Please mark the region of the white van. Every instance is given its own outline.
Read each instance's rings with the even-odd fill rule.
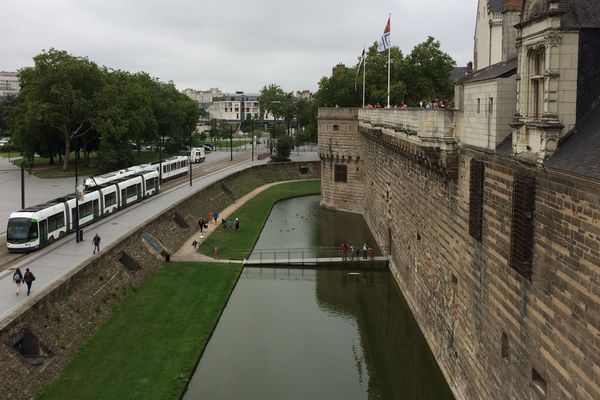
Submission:
[[[190,159],[192,163],[200,163],[205,161],[205,151],[204,147],[196,147],[191,149],[191,154]]]

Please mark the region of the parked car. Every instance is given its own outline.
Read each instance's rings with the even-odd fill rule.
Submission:
[[[0,146],[4,146],[10,144],[10,139],[12,138],[8,137],[4,137],[0,139]]]
[[[145,145],[145,150],[148,151],[158,151],[159,149],[159,147],[155,145],[147,145],[146,147]],[[163,151],[165,150],[165,148],[164,146],[160,146],[160,150]]]

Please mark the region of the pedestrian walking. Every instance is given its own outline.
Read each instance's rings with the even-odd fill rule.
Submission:
[[[201,217],[198,222],[198,224],[200,228],[200,232],[204,232],[203,231],[205,225],[205,222],[203,217]]]
[[[227,222],[227,227],[230,229],[234,228],[233,227],[233,221],[230,217]]]
[[[221,222],[221,226],[225,229],[227,228],[227,221],[223,218]]]
[[[219,215],[218,211],[215,210],[213,213],[213,218],[215,222],[216,225],[218,223],[218,219]]]
[[[238,218],[236,218],[235,221],[235,229],[237,232],[240,228],[240,222]]]
[[[31,291],[31,287],[34,280],[36,279],[32,272],[30,272],[29,268],[26,268],[26,272],[25,273],[24,278],[23,278],[27,286],[27,295],[29,296]]]
[[[96,252],[100,252],[100,245],[101,239],[97,232],[93,239],[93,254],[96,254]]]
[[[20,291],[23,279],[23,276],[19,268],[17,268],[14,273],[13,276],[13,280],[16,285],[16,295],[18,296]]]
[[[192,245],[195,250],[198,244],[198,241],[197,240],[193,240]]]
[[[218,247],[214,247],[213,254],[214,258],[217,259],[218,259],[219,255],[219,252]]]
[[[340,247],[340,251],[342,259],[342,261],[345,261],[346,253],[346,245],[345,243],[341,243]]]

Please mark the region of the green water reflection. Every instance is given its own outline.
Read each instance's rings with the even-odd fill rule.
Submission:
[[[322,269],[245,268],[193,377],[184,399],[451,399],[452,395],[440,371],[390,273],[385,270]],[[357,218],[349,214],[328,215],[331,211],[319,210],[317,196],[315,209],[315,198],[303,198],[303,206],[295,199],[290,203],[281,203],[276,206],[288,208],[273,215],[277,221],[285,221],[291,227],[299,209],[311,226],[281,231],[281,224],[266,226],[259,241],[268,247],[275,243],[263,239],[266,232],[277,245],[327,245],[344,240],[368,241],[372,239],[359,222],[345,222],[344,217]],[[300,231],[312,236],[302,243]],[[346,234],[357,235],[347,240]]]

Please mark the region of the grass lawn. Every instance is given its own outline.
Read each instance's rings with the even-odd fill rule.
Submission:
[[[147,282],[126,298],[109,319],[82,347],[57,381],[45,388],[39,399],[178,399],[216,323],[241,270],[241,265],[201,263],[168,263],[153,273]]]
[[[282,199],[312,195],[320,193],[320,180],[312,180],[286,183],[274,186],[259,194],[235,211],[231,219],[240,218],[240,230],[219,228],[204,240],[199,250],[203,254],[212,256],[214,247],[219,247],[219,258],[226,259],[244,259],[249,255],[274,204]]]

